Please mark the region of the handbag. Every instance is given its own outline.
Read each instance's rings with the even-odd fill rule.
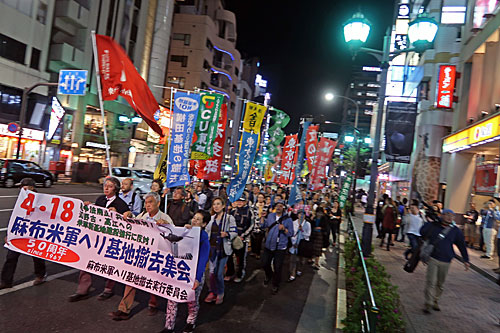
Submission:
[[[244,243],[243,242],[239,236],[236,236],[232,241],[232,246],[234,250],[239,250],[243,248],[244,247]]]
[[[450,226],[441,231],[433,242],[430,241],[430,239],[426,239],[420,249],[419,253],[420,259],[423,263],[427,264],[433,252],[435,247],[440,240],[445,238],[447,234],[448,234],[452,227],[453,226]]]

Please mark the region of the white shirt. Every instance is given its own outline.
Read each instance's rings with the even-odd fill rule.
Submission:
[[[172,225],[174,224],[173,221],[168,214],[164,213],[159,210],[156,215],[155,215],[151,217],[148,212],[144,212],[140,214],[136,217],[137,219],[152,220],[155,222],[161,219],[162,220],[166,221],[167,223]]]
[[[107,202],[106,203],[106,208],[108,208],[111,203],[116,199],[116,195],[114,195],[114,196],[110,198],[106,197]]]
[[[304,222],[303,220],[302,229],[303,229],[302,234],[303,239],[304,239],[309,242],[309,238],[311,234],[311,226],[309,222],[305,220]],[[299,221],[298,219],[293,221],[293,225],[295,234],[292,238],[292,242],[295,244],[297,237],[299,229]]]
[[[417,236],[421,236],[420,233],[420,229],[422,226],[424,222],[420,215],[414,215],[410,213],[405,215],[404,215],[403,219],[405,220],[406,228],[406,233],[409,234],[413,234]]]
[[[207,195],[201,192],[196,195],[198,195],[198,199],[197,202],[199,206],[200,209],[204,209],[205,208],[205,204],[207,200]]]

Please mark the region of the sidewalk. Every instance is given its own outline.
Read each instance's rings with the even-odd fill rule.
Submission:
[[[469,260],[473,269],[487,278],[494,282],[500,281],[500,275],[493,272],[493,269],[499,268],[499,264],[498,257],[495,250],[494,256],[490,259],[482,259],[479,257],[486,253],[475,249],[468,249]],[[459,257],[460,261],[461,259],[460,253],[457,247],[455,245],[455,252]]]
[[[400,243],[396,242],[390,251],[379,247],[380,241],[375,234],[373,238],[374,255],[385,267],[387,271],[391,276],[391,282],[397,286],[399,292],[408,332],[494,332],[500,330],[500,286],[473,270],[465,271],[463,265],[457,260],[453,260],[448,274],[443,293],[440,299],[441,312],[433,312],[429,315],[423,314],[425,276],[426,268],[420,263],[412,274],[403,271],[404,260],[403,253],[406,249],[406,243]],[[353,219],[357,229],[361,230],[363,225],[361,214],[359,214]]]

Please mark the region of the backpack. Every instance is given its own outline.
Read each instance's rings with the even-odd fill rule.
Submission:
[[[450,226],[443,229],[438,235],[435,240],[431,242],[431,241],[428,236],[422,245],[419,250],[419,253],[420,259],[423,263],[427,264],[433,252],[435,247],[440,240],[445,238],[446,236],[452,228],[452,226]],[[430,236],[431,230],[430,230],[428,234],[429,237]]]

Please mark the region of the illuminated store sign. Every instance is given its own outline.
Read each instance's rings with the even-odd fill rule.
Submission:
[[[459,132],[445,138],[443,144],[443,152],[448,152],[453,153],[490,142],[495,141],[500,139],[500,115],[486,120],[474,126],[465,129]]]
[[[453,94],[455,86],[456,72],[456,66],[452,65],[441,65],[440,68],[438,89],[437,100],[437,108],[451,108],[453,101]]]

